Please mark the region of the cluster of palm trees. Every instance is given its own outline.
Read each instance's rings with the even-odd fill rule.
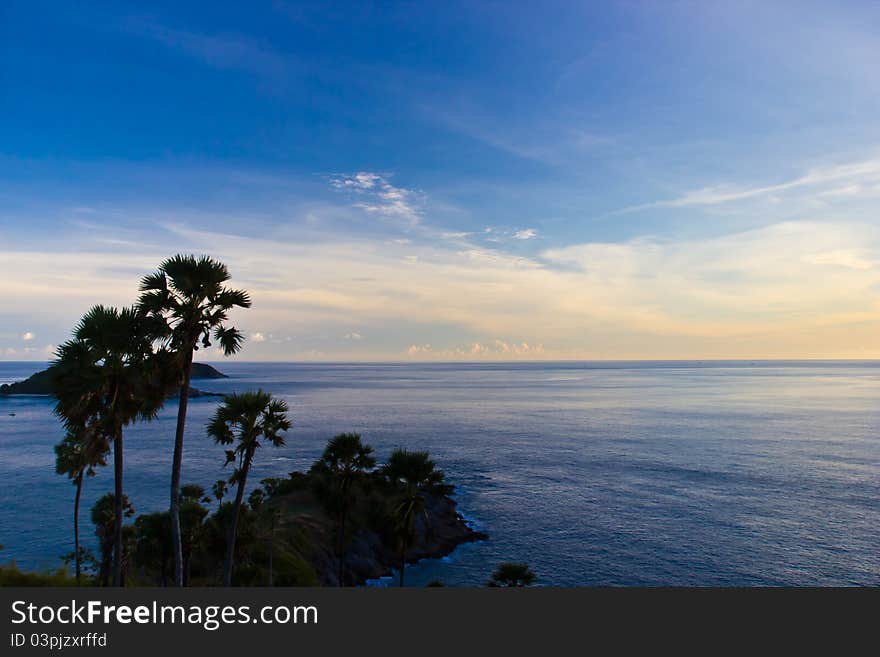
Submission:
[[[97,524],[102,544],[101,583],[124,587],[123,522],[133,511],[124,492],[124,432],[132,423],[153,421],[168,400],[177,392],[177,419],[170,477],[169,507],[174,585],[184,586],[186,565],[181,529],[181,474],[189,390],[195,351],[215,345],[228,357],[241,349],[244,334],[228,324],[228,314],[234,309],[252,305],[248,292],[227,287],[230,276],[226,265],[207,256],[175,255],[141,280],[139,299],[129,308],[94,306],[81,318],[70,339],[58,348],[50,372],[56,412],[67,432],[56,448],[56,471],[69,477],[76,489],[74,505],[74,556],[76,581],[81,582],[83,551],[79,542],[79,508],[84,480],[105,464],[112,450],[115,492],[102,498]],[[390,513],[399,561],[399,581],[403,587],[407,553],[415,541],[417,518],[426,516],[426,495],[447,494],[451,489],[426,452],[394,450],[387,463],[377,470],[371,447],[362,443],[359,435],[349,433],[333,437],[311,471],[323,482],[322,500],[337,523],[338,582],[344,586],[348,525],[357,483],[375,474],[393,491],[394,507]],[[233,464],[232,476],[215,484],[212,491],[219,502],[233,485],[235,491],[222,574],[223,585],[231,585],[237,531],[248,475],[257,449],[264,444],[280,447],[290,426],[287,404],[262,390],[227,395],[207,425],[207,434],[226,449],[226,465]]]
[[[178,410],[170,482],[170,503],[175,585],[182,586],[184,570],[180,525],[180,484],[187,406],[194,351],[216,345],[227,356],[240,351],[244,334],[228,324],[228,313],[235,308],[247,308],[252,304],[247,292],[226,287],[230,276],[226,265],[207,256],[177,255],[164,261],[157,271],[142,278],[139,298],[133,306],[120,309],[98,305],[87,311],[74,330],[72,338],[58,348],[52,368],[52,387],[56,400],[55,412],[63,422],[67,433],[57,448],[57,470],[70,478],[76,487],[74,518],[76,579],[80,578],[81,565],[78,529],[79,504],[84,478],[104,463],[112,447],[114,472],[114,501],[112,585],[123,586],[124,454],[124,429],[134,423],[153,420],[173,392],[178,390]],[[232,483],[238,483],[237,501],[239,505],[253,455],[261,437],[276,445],[284,443],[281,434],[289,428],[285,404],[260,391],[227,397],[209,426],[209,432],[219,444],[238,442],[229,461],[237,461]],[[224,579],[228,584],[232,568],[231,559],[235,528],[233,524]]]

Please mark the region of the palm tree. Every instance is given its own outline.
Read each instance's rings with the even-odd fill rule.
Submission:
[[[201,504],[205,502],[210,502],[210,498],[206,497],[204,488],[198,484],[181,485],[181,534],[183,554],[184,574],[184,585],[188,587],[190,579],[193,554],[199,545],[203,537],[203,522],[208,513],[208,509]]]
[[[107,586],[109,582],[111,564],[114,571],[121,569],[124,561],[121,551],[117,556],[115,552],[115,529],[121,525],[116,518],[117,508],[121,505],[125,518],[134,515],[135,511],[127,497],[123,495],[121,504],[117,504],[118,498],[112,493],[107,493],[96,501],[91,510],[91,518],[95,528],[95,533],[99,540],[100,557],[99,568],[99,580],[102,586]]]
[[[281,520],[281,509],[277,506],[273,506],[269,508],[267,513],[269,521],[269,546],[268,569],[268,587],[274,587],[274,554],[276,529]]]
[[[226,495],[227,489],[227,480],[221,479],[215,482],[212,487],[212,492],[218,503],[218,507],[222,505],[222,498]]]
[[[311,468],[312,473],[319,476],[319,481],[326,482],[322,487],[321,495],[328,510],[336,515],[337,521],[338,585],[344,587],[345,541],[346,522],[351,506],[353,485],[375,466],[377,460],[372,456],[373,448],[362,443],[360,435],[356,433],[344,433],[336,436],[329,441],[321,457]]]
[[[498,565],[487,585],[490,587],[506,587],[519,588],[526,587],[534,583],[537,579],[536,575],[530,570],[529,566],[525,563],[504,562]]]
[[[57,349],[52,378],[53,392],[57,400],[55,412],[72,429],[85,419],[89,429],[113,442],[115,512],[113,585],[123,586],[122,568],[123,490],[123,428],[134,422],[153,420],[164,402],[168,387],[162,380],[161,357],[153,352],[151,335],[155,332],[150,320],[131,308],[118,309],[96,305],[85,314],[75,329],[73,338]]]
[[[81,568],[82,554],[79,542],[79,512],[84,476],[95,476],[95,466],[106,466],[106,455],[108,448],[106,441],[100,440],[91,432],[84,427],[77,431],[68,431],[63,440],[55,446],[56,460],[56,473],[67,475],[76,487],[73,524],[74,524],[75,574],[77,585],[81,582]]]
[[[229,311],[236,307],[248,308],[251,303],[248,292],[228,288],[224,284],[230,277],[226,265],[207,256],[177,255],[162,262],[158,271],[143,278],[140,287],[139,308],[148,315],[162,319],[164,327],[157,335],[177,357],[176,368],[180,387],[171,479],[170,503],[176,586],[183,586],[183,559],[180,524],[180,484],[184,434],[189,390],[194,352],[201,346],[207,348],[211,346],[211,334],[227,356],[239,351],[244,337],[236,328],[226,326]]]
[[[248,475],[256,449],[261,446],[261,439],[277,447],[284,445],[283,433],[291,427],[291,423],[287,418],[288,407],[285,401],[276,399],[266,392],[260,390],[226,396],[208,424],[207,431],[217,444],[228,445],[235,443],[234,448],[226,451],[226,464],[235,463],[235,469],[229,480],[230,484],[238,484],[227,546],[227,555],[224,563],[223,582],[226,587],[231,585],[236,532]]]
[[[400,558],[399,585],[403,588],[407,551],[415,539],[415,519],[421,515],[427,520],[425,508],[425,494],[448,494],[453,488],[444,482],[445,474],[436,468],[428,453],[423,451],[410,452],[404,449],[395,449],[383,469],[385,479],[400,491],[399,502],[393,511],[394,525],[394,532],[397,538]]]

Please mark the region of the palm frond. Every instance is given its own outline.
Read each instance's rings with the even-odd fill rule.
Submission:
[[[233,327],[228,327],[218,326],[214,331],[214,338],[223,350],[224,354],[228,356],[237,353],[241,348],[244,341],[244,335],[239,331]]]
[[[249,308],[251,305],[251,299],[249,293],[244,290],[226,288],[224,287],[214,300],[215,304],[220,307],[226,309],[230,309],[234,307]]]
[[[146,275],[142,278],[140,283],[139,290],[142,292],[152,291],[161,292],[167,292],[168,288],[166,275],[161,271]]]

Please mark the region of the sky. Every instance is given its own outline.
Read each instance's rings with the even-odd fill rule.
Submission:
[[[239,360],[320,361],[807,358],[878,358],[880,347],[880,4],[872,2],[455,2],[56,2],[6,0],[0,6],[0,360],[46,360],[91,304],[132,304],[141,277],[174,253],[210,254],[228,264],[234,285],[251,291],[254,307],[234,313],[231,322],[249,336]]]

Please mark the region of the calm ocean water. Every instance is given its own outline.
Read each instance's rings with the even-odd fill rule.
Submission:
[[[562,363],[476,364],[256,364],[218,363],[229,379],[196,383],[202,389],[221,392],[261,387],[289,400],[294,425],[285,448],[260,450],[251,481],[308,467],[334,433],[358,430],[383,458],[396,446],[429,450],[456,486],[460,510],[491,536],[487,542],[463,546],[447,559],[417,564],[407,574],[414,586],[436,578],[453,585],[482,584],[500,560],[526,560],[545,585],[880,585],[880,363],[860,362]],[[59,555],[71,550],[72,484],[54,473],[53,445],[62,435],[47,398],[0,398],[0,559],[30,567],[57,566]],[[126,490],[138,512],[166,509],[175,409],[172,404],[155,423],[130,428],[126,436]],[[223,475],[223,453],[204,434],[204,425],[218,402],[210,398],[191,402],[182,481],[209,485]],[[84,535],[93,542],[87,511],[98,496],[112,489],[112,471],[108,467],[86,483],[83,504]],[[31,363],[0,363],[0,383],[23,378],[40,367]]]

